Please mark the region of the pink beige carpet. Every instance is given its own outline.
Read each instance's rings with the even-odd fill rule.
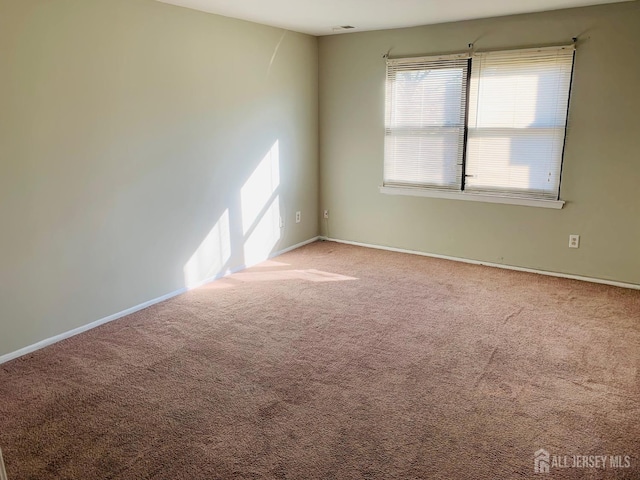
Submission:
[[[625,289],[329,243],[315,243],[274,260],[6,364],[0,366],[0,442],[9,479],[407,479],[640,478],[640,292]],[[552,468],[550,475],[534,475],[534,453],[542,447],[554,455],[630,456],[629,468]]]

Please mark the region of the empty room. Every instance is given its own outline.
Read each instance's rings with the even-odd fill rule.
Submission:
[[[21,0],[0,0],[0,480],[81,479],[639,479],[640,469],[640,0]]]

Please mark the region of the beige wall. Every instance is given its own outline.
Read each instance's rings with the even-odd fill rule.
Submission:
[[[186,265],[191,280],[204,278],[305,240],[318,234],[317,38],[180,8],[148,0],[0,0],[0,356],[184,287]],[[302,224],[294,224],[295,210],[302,210]],[[276,217],[281,214],[287,225],[280,231]]]
[[[538,269],[640,284],[640,69],[639,52],[640,2],[393,30],[324,37],[320,39],[320,97],[321,207],[330,209],[330,220],[321,222],[323,233],[329,237]],[[427,198],[387,196],[377,190],[382,181],[385,65],[381,55],[390,50],[392,57],[463,51],[472,41],[479,50],[566,43],[579,36],[562,183],[562,197],[568,204],[561,210]],[[568,248],[568,234],[581,234],[580,249]]]

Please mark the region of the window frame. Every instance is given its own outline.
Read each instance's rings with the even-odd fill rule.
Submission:
[[[564,125],[564,132],[559,164],[558,192],[555,199],[538,198],[521,193],[510,194],[505,190],[496,189],[496,193],[472,192],[465,190],[466,169],[468,157],[469,137],[470,84],[474,69],[473,62],[474,52],[470,52],[446,55],[425,56],[410,58],[387,59],[387,66],[386,83],[390,77],[388,69],[390,61],[402,61],[420,63],[426,60],[451,58],[453,63],[454,59],[459,59],[466,55],[469,63],[467,71],[467,78],[463,80],[461,87],[466,90],[464,134],[462,161],[462,174],[458,189],[439,186],[434,186],[387,183],[383,182],[379,189],[381,193],[392,195],[402,195],[461,200],[492,203],[539,207],[555,209],[561,209],[566,202],[560,198],[561,192],[567,132],[575,66],[575,44],[568,44],[534,48],[516,49],[505,49],[477,52],[481,54],[486,54],[496,52],[504,52],[523,53],[527,51],[539,51],[553,49],[567,49],[572,51],[572,59],[567,96],[567,108]],[[386,145],[389,128],[387,124],[388,112],[385,112],[385,164],[386,162]],[[385,104],[388,103],[388,86],[385,86]]]

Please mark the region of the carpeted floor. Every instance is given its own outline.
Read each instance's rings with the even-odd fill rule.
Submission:
[[[369,479],[640,478],[640,292],[625,289],[330,243],[316,243],[12,362],[0,366],[0,442],[9,479],[224,479],[228,478]],[[596,455],[630,455],[630,468],[577,468],[551,468],[551,475],[534,475],[534,453],[542,447],[555,456]]]

